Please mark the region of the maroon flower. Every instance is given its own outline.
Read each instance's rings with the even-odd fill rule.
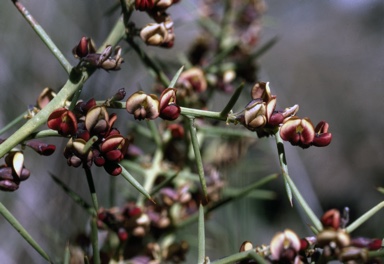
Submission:
[[[35,140],[32,140],[25,144],[39,154],[44,156],[48,156],[54,153],[55,149],[56,149],[55,145],[49,144]]]
[[[321,218],[321,222],[324,228],[330,227],[333,228],[335,230],[339,229],[340,225],[340,213],[339,211],[335,209],[331,209],[324,213],[322,217]]]
[[[303,148],[308,148],[312,143],[315,136],[315,131],[312,123],[309,118],[304,118],[302,119],[296,116],[294,116],[285,121],[280,130],[280,135],[283,140],[288,141],[293,145],[297,145]]]
[[[58,131],[58,133],[64,136],[73,135],[75,135],[77,131],[77,121],[75,116],[74,113],[69,110],[65,108],[60,108],[53,111],[48,118],[47,124],[49,128]]]
[[[163,119],[168,120],[174,120],[178,118],[180,114],[180,108],[176,103],[176,89],[174,88],[166,88],[162,93],[160,97],[159,108],[160,117]]]
[[[155,0],[135,0],[135,9],[141,11],[147,11],[153,9],[153,8],[155,4]]]
[[[127,99],[126,104],[126,108],[129,113],[133,114],[135,119],[141,120],[146,119],[154,119],[158,117],[159,115],[159,102],[157,98],[157,96],[152,94],[148,95],[141,91],[138,91],[133,94]]]
[[[78,45],[74,47],[72,51],[73,55],[77,58],[82,58],[87,56],[88,54],[97,52],[93,42],[90,38],[86,37],[82,37]]]
[[[329,145],[332,139],[332,134],[328,132],[329,124],[323,121],[320,122],[319,122],[315,129],[315,136],[312,143],[314,146],[321,147]]]

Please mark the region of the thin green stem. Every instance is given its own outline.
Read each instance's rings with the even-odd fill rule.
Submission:
[[[375,214],[379,211],[384,207],[384,201],[381,202],[371,209],[357,219],[346,228],[346,232],[349,233],[353,232],[358,227],[369,219]]]
[[[188,121],[189,121],[189,129],[191,138],[191,142],[193,147],[194,155],[195,153],[195,159],[200,180],[205,198],[208,199],[207,192],[207,188],[206,184],[204,171],[202,157],[200,152],[200,148],[197,136],[195,124],[194,126],[194,118],[190,117]]]
[[[146,170],[144,184],[144,189],[149,193],[152,189],[154,185],[155,181],[157,177],[161,172],[161,164],[163,157],[163,153],[162,149],[158,148],[157,148],[155,152],[154,156],[152,160],[152,166],[148,169]],[[139,205],[143,205],[144,200],[142,195],[138,199],[137,204]]]
[[[152,58],[146,54],[146,52],[142,49],[140,47],[130,36],[126,38],[126,39],[129,44],[135,51],[139,56],[139,57],[148,68],[151,69],[154,74],[165,87],[169,86],[170,81],[169,79]]]
[[[154,120],[147,120],[147,124],[151,132],[152,137],[155,142],[156,146],[161,149],[162,147],[162,140],[160,136],[160,134],[157,126]]]
[[[108,177],[110,178],[109,193],[109,206],[111,209],[114,205],[115,207],[116,199],[116,177]]]
[[[28,113],[26,112],[23,113],[14,119],[1,129],[0,130],[0,135],[1,135],[7,131],[11,128],[16,125],[20,122],[26,119],[23,117]]]
[[[93,263],[96,264],[100,264],[101,262],[99,253],[98,238],[98,234],[97,219],[96,217],[92,217],[91,222],[91,240],[93,252]]]
[[[66,264],[70,264],[70,253],[69,244],[68,242],[65,248],[64,257],[63,263]]]
[[[150,195],[144,187],[125,169],[125,167],[120,164],[120,166],[122,169],[121,175],[122,175],[124,179],[125,179],[135,188],[141,193],[148,199],[152,201],[153,201]]]
[[[50,114],[56,109],[60,107],[65,106],[65,102],[79,89],[81,88],[88,78],[92,75],[95,70],[93,69],[89,69],[86,71],[79,72],[77,69],[72,69],[70,73],[69,78],[66,83],[55,97],[51,100],[49,104],[47,105],[32,118],[28,121],[0,145],[0,158],[2,157],[18,144],[27,138],[31,134],[39,127],[44,124],[45,124]],[[120,18],[108,37],[105,42],[111,45],[115,45],[121,38],[125,29]],[[14,3],[18,3],[16,0]]]
[[[48,255],[38,244],[24,228],[19,222],[8,210],[0,201],[0,213],[14,228],[37,252],[45,259],[50,262],[51,262],[50,258]]]
[[[307,203],[297,188],[295,184],[290,177],[288,172],[288,168],[286,158],[283,141],[280,136],[279,132],[278,130],[275,134],[276,143],[279,156],[279,160],[282,173],[283,176],[286,183],[287,191],[291,190],[294,196],[297,200],[311,221],[313,225],[317,230],[317,231],[321,231],[323,228],[321,223]],[[291,203],[292,205],[292,201],[291,199]]]
[[[92,202],[95,210],[97,212],[99,208],[98,202],[97,195],[93,179],[91,171],[89,166],[85,165],[83,167],[85,171],[87,179],[87,181],[90,192],[92,198]]]
[[[209,203],[204,209],[206,214],[215,210],[229,203],[239,199],[246,196],[251,192],[257,188],[277,178],[278,174],[274,174],[267,176],[256,182],[247,187],[246,187],[234,195],[230,197],[224,198],[214,203]],[[189,225],[190,224],[195,222],[198,218],[198,214],[194,214],[186,220],[182,222],[176,224],[178,228],[182,228]]]
[[[202,204],[200,204],[199,209],[199,213],[198,232],[198,263],[200,264],[204,264],[205,256],[205,233],[204,214],[204,209]]]
[[[184,107],[180,107],[182,115],[194,117],[203,117],[215,119],[219,120],[226,121],[227,118],[222,116],[220,112],[209,111],[196,109]]]
[[[59,62],[69,75],[72,69],[72,66],[61,52],[59,49],[44,30],[33,17],[26,8],[23,4],[16,0],[12,0],[14,4],[18,10],[31,26],[36,33],[49,49]]]

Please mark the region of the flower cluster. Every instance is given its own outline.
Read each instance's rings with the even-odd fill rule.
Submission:
[[[109,230],[111,235],[118,237],[120,243],[124,246],[121,254],[124,260],[129,260],[129,263],[179,263],[186,260],[184,259],[189,247],[187,243],[183,241],[177,242],[173,240],[165,242],[161,239],[168,233],[176,228],[178,224],[186,220],[193,215],[197,214],[200,202],[205,199],[199,185],[191,182],[184,182],[179,184],[173,184],[169,183],[158,191],[153,197],[155,204],[151,201],[146,201],[143,206],[139,206],[134,202],[128,202],[121,208],[115,207],[107,209],[103,208],[99,209],[98,214],[98,226],[100,230]],[[208,194],[207,198],[209,202],[214,202],[219,199],[221,190],[224,185],[217,172],[209,170],[206,175]],[[158,179],[165,180],[165,176],[159,176]],[[158,184],[162,184],[160,180]]]
[[[136,10],[142,11],[146,11],[155,21],[155,23],[150,23],[141,29],[140,34],[141,39],[148,45],[170,48],[173,46],[175,37],[174,32],[174,25],[172,20],[170,16],[166,13],[166,9],[179,1],[177,0],[135,0],[135,6]]]
[[[321,121],[315,128],[309,118],[300,118],[295,115],[299,109],[298,104],[283,110],[276,110],[276,95],[272,95],[270,90],[269,83],[258,82],[252,89],[251,94],[252,99],[241,112],[233,114],[237,122],[241,123],[248,129],[257,133],[259,137],[269,136],[275,134],[278,129],[281,137],[283,140],[288,141],[293,145],[299,146],[303,148],[307,148],[312,145],[319,147],[326,146],[330,144],[332,136],[328,131],[329,124],[323,121]]]
[[[103,166],[106,171],[111,175],[115,176],[121,174],[121,168],[118,163],[123,159],[129,145],[129,141],[113,126],[117,118],[116,114],[108,114],[105,105],[96,105],[96,100],[92,99],[87,102],[79,102],[75,107],[74,111],[64,108],[59,108],[52,112],[48,119],[47,123],[48,127],[56,131],[63,136],[71,136],[64,150],[64,155],[67,160],[68,165],[76,167],[81,165],[90,167],[93,163],[97,166]],[[119,90],[118,95],[113,97],[121,100],[121,95],[126,93]]]
[[[21,182],[26,180],[30,177],[30,172],[24,165],[24,161],[25,159],[23,151],[18,150],[14,150],[9,152],[5,158],[5,164],[0,165],[0,190],[5,191],[14,191],[18,189]],[[54,153],[56,148],[54,145],[45,143],[36,140],[32,140],[24,144],[28,147],[32,149],[37,153],[44,156],[48,156]]]
[[[121,55],[121,48],[117,46],[114,50],[113,50],[111,45],[107,45],[101,53],[96,53],[96,48],[93,42],[90,38],[86,37],[82,37],[78,45],[73,48],[72,52],[75,57],[80,59],[80,65],[86,64],[90,66],[103,69],[107,71],[112,70],[120,70],[120,66],[124,61]]]
[[[5,158],[5,164],[0,166],[0,190],[5,191],[14,191],[18,189],[21,181],[24,181],[30,177],[30,171],[24,167],[24,156],[23,152],[19,151],[13,151],[8,153],[8,154]]]
[[[174,120],[178,118],[180,114],[180,107],[176,103],[176,89],[172,88],[166,88],[161,94],[159,100],[156,95],[152,94],[146,94],[141,91],[136,92],[129,97],[126,102],[126,108],[129,113],[134,115],[134,118],[139,120],[148,119],[153,120],[160,116],[163,120]]]
[[[291,230],[287,229],[283,232],[280,232],[275,235],[270,243],[269,247],[262,245],[254,248],[251,242],[246,241],[240,246],[240,251],[254,250],[261,256],[267,259],[273,263],[312,263],[317,261],[322,257],[324,264],[330,261],[337,260],[344,262],[355,261],[352,263],[382,263],[374,258],[369,258],[368,251],[374,251],[382,248],[382,239],[360,237],[356,238],[351,238],[344,228],[347,223],[347,219],[340,217],[340,212],[335,209],[331,209],[322,216],[321,221],[323,225],[323,229],[314,237],[299,238],[298,235]],[[254,263],[252,262],[244,261],[243,263]]]
[[[163,263],[160,261],[171,261],[175,264],[185,260],[185,255],[188,250],[188,244],[184,241],[179,242],[173,241],[167,244],[160,244],[155,240],[160,235],[156,235],[156,230],[163,230],[170,225],[170,220],[163,216],[152,213],[150,208],[144,209],[139,208],[135,203],[128,203],[122,208],[113,208],[107,209],[101,208],[98,213],[98,223],[99,229],[107,229],[113,231],[118,237],[120,242],[124,244],[124,251],[123,256],[125,260],[129,259],[129,263]],[[151,236],[155,235],[155,239]]]

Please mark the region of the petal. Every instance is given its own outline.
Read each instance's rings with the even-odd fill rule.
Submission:
[[[125,143],[125,139],[123,136],[119,135],[113,135],[115,136],[110,136],[102,143],[100,147],[100,151],[103,153],[106,153],[112,150],[116,149],[120,149]]]
[[[323,134],[315,136],[312,142],[312,145],[319,147],[323,147],[329,145],[331,142],[332,138],[332,134],[330,133],[323,133]]]
[[[165,107],[171,103],[176,103],[176,91],[178,91],[174,88],[166,88],[161,94],[159,101],[159,107],[160,111],[165,108]]]
[[[126,102],[126,108],[129,113],[133,114],[136,110],[136,109],[141,108],[143,103],[145,100],[147,96],[143,91],[137,91],[128,98]]]

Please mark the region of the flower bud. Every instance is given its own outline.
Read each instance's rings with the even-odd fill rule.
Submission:
[[[32,140],[25,144],[29,147],[31,148],[36,152],[41,155],[46,156],[53,154],[56,148],[55,145],[49,144],[35,140]]]
[[[86,37],[82,37],[78,45],[73,48],[72,52],[76,59],[77,58],[82,58],[86,56],[91,53],[95,53],[96,51],[96,49],[93,42],[90,38]]]
[[[334,229],[335,230],[339,229],[340,225],[340,213],[339,211],[335,209],[332,209],[325,212],[321,218],[321,222],[324,228],[329,227],[330,227]]]

